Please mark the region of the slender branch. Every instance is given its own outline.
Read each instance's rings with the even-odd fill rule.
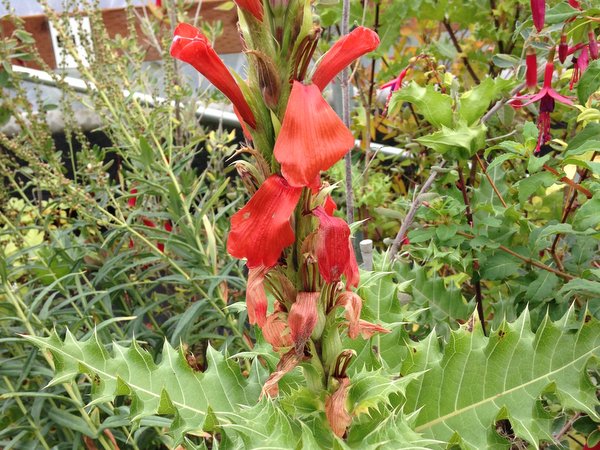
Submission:
[[[476,152],[475,157],[476,159],[483,172],[494,191],[498,197],[504,208],[507,208],[507,205],[496,185],[489,175],[483,162],[477,153]]]
[[[430,189],[440,169],[443,168],[444,162],[443,162],[437,167],[433,167],[431,173],[417,194],[416,187],[414,198],[410,208],[394,240],[387,259],[391,262],[393,261],[401,246],[402,242],[406,236],[408,229],[414,220],[418,208],[422,202],[422,195]]]
[[[348,224],[354,222],[354,203],[352,183],[352,148],[348,152],[345,156],[345,177],[346,199],[346,216]],[[342,119],[346,127],[350,128],[350,112],[349,73],[349,69],[345,68],[342,72],[341,77],[342,105]],[[342,36],[348,34],[349,30],[350,4],[350,0],[343,0],[341,32]]]
[[[575,189],[584,195],[589,199],[594,195],[587,189],[565,176],[561,176],[557,170],[545,164],[542,166],[545,170],[559,177],[559,181],[563,182]]]
[[[496,102],[492,108],[481,118],[480,122],[483,123],[487,122],[506,102],[520,91],[522,90],[526,83],[521,83],[512,90],[508,98],[502,99]]]
[[[555,441],[559,442],[562,437],[570,430],[574,423],[581,415],[581,413],[577,412],[573,417],[568,420],[565,424],[554,437]]]
[[[449,22],[446,17],[443,22],[442,22],[445,28],[449,35],[454,46],[458,53],[462,55],[461,58],[464,64],[471,77],[477,85],[481,82],[479,78],[472,67],[467,56],[463,54],[463,51]]]
[[[569,281],[575,279],[576,277],[567,273],[561,271],[553,268],[542,263],[538,261],[524,256],[519,254],[505,246],[499,245],[499,249],[527,263],[536,267],[553,273]],[[464,232],[458,231],[456,233],[469,239],[474,239],[476,236]]]
[[[480,269],[479,262],[477,258],[473,256],[473,267],[471,279],[475,291],[476,303],[476,307],[477,311],[484,335],[487,335],[485,327],[485,322],[481,284],[479,269]],[[472,211],[469,199],[467,193],[467,189],[461,165],[458,162],[457,166],[457,170],[459,177],[460,188],[466,208],[466,214],[469,225],[472,229],[474,224]]]

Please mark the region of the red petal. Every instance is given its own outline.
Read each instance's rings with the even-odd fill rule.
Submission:
[[[318,218],[320,223],[317,238],[316,251],[319,271],[326,282],[331,283],[339,281],[343,273],[347,278],[347,284],[357,285],[359,278],[358,269],[354,252],[350,243],[350,230],[346,222],[342,219],[328,215],[322,207],[318,207],[313,210],[313,214]]]
[[[530,50],[528,49],[526,57],[526,86],[529,88],[535,88],[537,85],[537,58],[536,54],[534,50]]]
[[[264,280],[265,276],[268,271],[268,268],[261,266],[249,270],[246,297],[247,310],[250,324],[258,324],[261,328],[265,325],[268,302],[264,288]]]
[[[130,194],[131,196],[128,200],[128,206],[133,208],[134,207],[136,206],[137,199],[137,195],[138,191],[135,187],[130,190]]]
[[[203,75],[218,89],[229,99],[238,110],[244,121],[254,128],[256,127],[256,122],[254,116],[237,83],[225,65],[211,46],[207,38],[198,30],[189,24],[181,23],[176,27],[174,39],[171,46],[170,53],[173,57],[190,64],[199,72]]]
[[[313,186],[321,170],[327,170],[350,150],[354,144],[354,137],[322,96],[317,86],[313,85],[307,85],[294,81],[281,129],[274,148],[274,155],[281,165],[282,174],[292,186]]]
[[[298,354],[302,354],[302,350],[306,342],[310,337],[317,323],[318,318],[317,309],[317,304],[320,292],[301,292],[297,295],[295,303],[292,304],[288,317],[288,322],[291,333],[291,336]]]
[[[293,343],[284,313],[280,312],[275,312],[267,317],[264,325],[261,329],[265,340],[271,345],[276,352],[281,348],[287,347],[291,347]]]
[[[302,360],[302,355],[297,355],[294,349],[291,349],[288,353],[284,354],[277,365],[276,369],[268,378],[263,387],[261,394],[261,398],[265,395],[272,397],[276,396],[278,393],[278,383],[284,375],[293,370]]]
[[[332,216],[334,212],[337,208],[337,206],[331,196],[332,195],[327,195],[323,207],[326,213],[330,216]]]
[[[257,20],[262,22],[263,16],[263,11],[262,2],[259,0],[234,0],[238,7],[247,12],[253,15]]]
[[[377,34],[373,31],[367,28],[360,26],[341,38],[328,50],[320,61],[312,77],[312,82],[322,91],[335,76],[356,59],[376,49],[380,42]]]
[[[300,197],[302,189],[291,187],[283,178],[277,175],[271,175],[262,185],[246,205],[231,218],[231,229],[227,243],[227,249],[229,254],[237,258],[247,258],[247,266],[251,268],[260,266],[271,267],[277,263],[283,249],[293,243],[295,238],[293,230],[290,224],[290,218]]]

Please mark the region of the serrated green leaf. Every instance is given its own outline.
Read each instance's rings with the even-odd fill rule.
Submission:
[[[436,132],[416,139],[421,144],[436,151],[441,154],[448,154],[449,157],[456,158],[467,158],[471,156],[479,150],[485,145],[485,137],[486,127],[481,124],[475,127],[469,127],[462,123],[454,129],[443,126],[441,130]]]
[[[250,375],[247,379],[242,376],[238,365],[210,347],[207,351],[208,369],[204,372],[195,372],[188,364],[184,355],[165,342],[160,363],[156,364],[148,353],[135,341],[127,348],[113,342],[112,352],[107,351],[95,333],[86,341],[78,341],[68,332],[63,342],[55,332],[50,337],[24,336],[31,342],[52,354],[55,366],[55,376],[50,384],[55,384],[73,379],[80,373],[87,373],[92,380],[92,404],[112,401],[116,395],[129,395],[132,399],[130,415],[133,421],[155,415],[175,415],[171,430],[176,441],[181,440],[186,432],[203,429],[210,408],[218,417],[221,413],[238,411],[242,405],[254,405],[258,399],[266,374],[259,364],[254,364]]]
[[[451,97],[445,94],[435,91],[434,87],[430,85],[422,87],[413,81],[407,86],[398,91],[392,96],[389,107],[390,111],[394,112],[401,106],[403,102],[408,102],[413,104],[419,113],[423,115],[428,122],[437,127],[445,126],[450,127],[453,121],[452,116],[452,101]]]
[[[460,117],[466,121],[467,125],[471,125],[480,119],[487,110],[491,102],[498,97],[501,93],[505,91],[513,84],[510,80],[486,78],[478,85],[472,89],[464,93],[460,96],[459,103],[460,108],[459,113]]]
[[[518,273],[520,266],[519,261],[515,258],[503,252],[499,252],[494,255],[485,259],[485,261],[481,267],[481,275],[483,279],[490,280],[498,280],[506,278]]]
[[[594,60],[589,65],[581,77],[577,84],[577,95],[581,104],[585,104],[591,95],[595,93],[600,87],[600,60]]]
[[[600,357],[600,323],[590,315],[578,323],[574,313],[572,309],[562,320],[552,323],[547,317],[535,334],[531,331],[529,317],[525,312],[514,324],[503,323],[489,338],[484,336],[478,323],[473,320],[451,335],[450,341],[442,349],[433,334],[416,345],[403,365],[403,373],[427,371],[407,387],[405,413],[418,412],[415,430],[430,438],[455,442],[465,449],[510,448],[510,442],[496,433],[495,424],[499,418],[508,418],[516,436],[537,447],[541,440],[551,440],[552,416],[542,408],[539,399],[544,392],[551,389],[565,409],[584,412],[598,421],[596,389],[585,369],[592,358]]]

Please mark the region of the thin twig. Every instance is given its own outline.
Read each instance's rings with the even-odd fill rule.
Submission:
[[[581,413],[577,412],[572,418],[568,420],[565,424],[554,437],[555,441],[558,443],[563,436],[570,430],[574,423],[581,415]]]
[[[352,147],[345,156],[345,177],[346,199],[346,216],[348,224],[354,222],[354,203],[352,181]],[[342,106],[342,119],[346,127],[350,128],[350,113],[349,72],[347,68],[342,71],[341,78]],[[343,0],[341,34],[345,35],[349,33],[350,0]]]
[[[482,124],[486,122],[496,113],[501,107],[515,95],[522,90],[526,83],[521,83],[512,90],[508,98],[502,99],[496,102],[492,108],[482,117],[480,121]]]
[[[587,189],[572,180],[566,176],[561,176],[557,170],[545,164],[542,166],[545,170],[559,177],[559,181],[563,182],[575,189],[584,195],[589,199],[593,197],[593,194]]]
[[[416,187],[414,198],[410,208],[394,240],[388,256],[389,261],[392,262],[399,250],[408,230],[414,219],[416,212],[422,201],[421,196],[430,189],[440,169],[443,168],[444,162],[443,162],[437,167],[433,167],[431,173],[417,194]]]
[[[480,80],[471,65],[467,56],[463,52],[462,48],[459,43],[448,19],[446,17],[443,22],[442,22],[445,28],[449,35],[454,46],[458,53],[462,55],[461,58],[464,64],[471,77],[476,84],[480,84]]]
[[[494,182],[489,175],[483,162],[477,153],[476,152],[475,157],[476,159],[483,172],[493,189],[496,194],[504,207],[505,208],[507,208],[507,205],[497,187]]]
[[[524,256],[517,253],[505,246],[499,245],[498,249],[499,249],[527,263],[536,267],[553,273],[569,281],[575,279],[576,277],[567,273],[561,271],[553,268],[533,259]],[[476,236],[460,231],[456,233],[469,239],[474,239]]]

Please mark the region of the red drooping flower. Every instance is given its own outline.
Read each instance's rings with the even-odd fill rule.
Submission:
[[[355,293],[350,291],[346,291],[339,294],[336,302],[336,306],[344,307],[346,311],[345,316],[348,321],[348,336],[352,339],[356,339],[360,334],[364,339],[368,339],[376,333],[380,333],[385,334],[391,331],[379,325],[371,323],[361,319],[360,318],[362,307],[362,299]]]
[[[204,76],[231,101],[245,122],[253,128],[256,128],[256,120],[239,86],[236,81],[210,44],[209,40],[198,30],[188,24],[182,23],[177,26],[170,51],[171,56],[191,65]]]
[[[320,295],[320,292],[299,292],[295,301],[292,305],[288,317],[288,323],[290,330],[292,339],[297,353],[301,355],[305,344],[310,337],[317,323],[318,317],[317,303]]]
[[[357,58],[376,49],[380,42],[377,33],[365,27],[359,26],[348,34],[340,38],[324,55],[318,64],[312,77],[312,83],[319,87],[320,91],[324,89],[334,77]]]
[[[543,86],[541,90],[536,94],[519,95],[511,99],[509,103],[513,104],[521,101],[521,106],[526,106],[532,103],[540,101],[546,97],[550,98],[564,104],[572,105],[573,101],[569,98],[561,95],[552,88],[552,78],[554,70],[554,66],[553,62],[547,62],[545,70]]]
[[[579,1],[577,0],[568,0],[569,5],[575,9],[581,10],[581,6]]]
[[[294,345],[287,322],[287,318],[285,313],[281,311],[277,311],[267,316],[264,326],[261,329],[265,340],[272,346],[275,351],[277,351],[283,348],[288,348]]]
[[[274,148],[274,156],[281,165],[281,173],[291,185],[296,187],[305,186],[318,187],[318,178],[320,171],[328,169],[348,152],[354,144],[354,137],[323,97],[317,85],[307,85],[294,81],[279,135]]]
[[[247,267],[252,268],[262,266],[269,268],[276,264],[284,248],[292,244],[295,238],[293,230],[290,224],[290,218],[299,200],[302,189],[290,186],[285,179],[277,175],[273,175],[267,178],[247,204],[231,217],[231,229],[227,243],[227,250],[229,254],[237,258],[247,258]]]
[[[536,148],[534,151],[535,156],[539,154],[543,146],[551,140],[550,131],[551,122],[550,119],[550,113],[554,111],[555,102],[553,98],[546,96],[540,100],[540,107],[538,119],[538,138]]]
[[[319,220],[319,228],[317,234],[316,251],[317,260],[320,274],[326,282],[331,283],[339,281],[343,274],[346,278],[346,285],[357,287],[359,280],[359,273],[355,255],[350,240],[350,230],[347,223],[342,219],[328,215],[322,207],[317,207],[312,212]]]
[[[325,409],[326,417],[331,428],[335,435],[341,438],[345,435],[347,429],[353,420],[347,409],[347,398],[349,393],[350,383],[350,378],[345,377],[340,380],[340,384],[337,390],[332,394],[326,398]]]
[[[387,114],[388,109],[393,93],[401,88],[402,83],[408,72],[413,66],[409,65],[401,71],[398,77],[393,80],[382,85],[380,89],[390,88],[390,91],[387,97],[383,113],[384,117]]]
[[[574,58],[573,74],[572,75],[569,86],[570,90],[572,90],[574,86],[579,80],[581,76],[587,68],[589,64],[589,55],[587,47],[583,47],[580,52],[579,56],[576,58]]]
[[[564,64],[565,61],[568,55],[569,45],[568,47],[567,39],[566,35],[563,33],[560,38],[560,43],[558,47],[558,51],[559,61]]]
[[[595,31],[591,30],[588,33],[588,42],[589,52],[591,59],[596,60],[599,58],[599,45],[594,32]]]
[[[545,21],[545,17],[546,7],[545,0],[530,0],[533,21],[534,25],[538,32],[539,32],[543,29]]]
[[[263,8],[261,0],[233,0],[239,8],[253,15],[257,20],[262,22],[263,16]]]
[[[532,89],[537,87],[537,57],[534,49],[530,47],[527,49],[526,58],[526,87]]]

